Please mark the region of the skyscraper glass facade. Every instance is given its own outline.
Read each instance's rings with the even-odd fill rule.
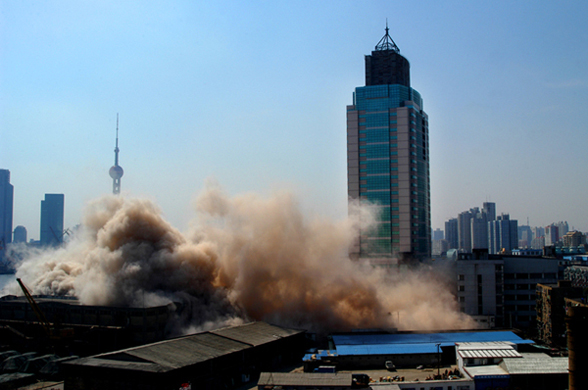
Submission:
[[[353,105],[347,107],[348,187],[350,200],[359,199],[360,203],[374,204],[378,211],[377,225],[369,230],[361,231],[357,244],[352,250],[352,254],[361,257],[372,257],[423,258],[431,254],[429,165],[428,150],[428,117],[422,109],[423,104],[420,94],[409,86],[400,84],[384,84],[358,87],[353,95]],[[392,50],[386,50],[383,57],[377,50],[371,56],[380,57],[379,61],[366,58],[366,84],[368,79],[368,66],[378,62],[378,68],[370,68],[368,80],[379,79],[397,80],[395,77],[375,77],[375,73],[393,70],[402,75],[408,75],[408,61]],[[399,57],[404,61],[395,61],[407,68],[385,67],[386,61]]]

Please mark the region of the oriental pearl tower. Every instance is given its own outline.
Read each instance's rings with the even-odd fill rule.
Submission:
[[[118,155],[119,151],[118,144],[118,112],[117,114],[116,137],[116,145],[114,150],[115,154],[115,160],[114,165],[110,168],[109,172],[110,176],[113,180],[113,194],[117,195],[120,194],[120,187],[121,177],[123,176],[124,172],[122,167],[118,165]]]

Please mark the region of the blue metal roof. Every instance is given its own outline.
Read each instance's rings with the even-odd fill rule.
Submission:
[[[433,343],[421,343],[419,344],[389,344],[367,345],[342,345],[337,347],[337,351],[339,355],[390,355],[413,354],[435,354],[438,352],[437,345]]]
[[[448,346],[463,342],[485,342],[508,341],[517,344],[528,344],[533,342],[529,340],[524,340],[511,331],[490,331],[486,332],[463,332],[441,333],[401,334],[367,334],[337,335],[331,336],[339,352],[341,346],[364,345],[391,345],[398,344],[402,345],[419,344],[431,344],[435,346],[438,342],[443,346]]]

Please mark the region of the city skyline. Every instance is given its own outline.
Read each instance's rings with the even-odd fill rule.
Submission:
[[[514,219],[540,227],[563,219],[582,232],[588,231],[588,213],[578,200],[587,187],[575,171],[585,164],[583,137],[586,125],[580,115],[588,99],[588,53],[578,49],[588,36],[584,21],[588,5],[578,2],[515,4],[500,1],[485,5],[462,2],[409,4],[340,2],[253,5],[241,3],[194,4],[184,1],[131,4],[62,1],[47,3],[25,1],[0,3],[0,129],[0,168],[10,170],[14,194],[13,227],[26,226],[30,238],[38,240],[39,204],[45,193],[63,193],[67,198],[65,228],[79,224],[84,203],[113,192],[111,180],[106,174],[112,165],[112,147],[116,113],[120,113],[120,165],[125,168],[125,182],[121,194],[155,199],[168,221],[185,231],[193,218],[192,200],[211,176],[231,194],[255,192],[267,195],[284,188],[294,190],[305,212],[340,219],[347,215],[345,112],[354,88],[363,84],[363,57],[381,36],[387,17],[392,37],[411,64],[411,85],[424,96],[429,119],[432,228],[443,228],[444,222],[473,205],[493,201]]]

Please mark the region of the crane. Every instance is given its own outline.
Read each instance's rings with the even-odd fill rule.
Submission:
[[[20,278],[16,278],[17,281],[37,318],[39,322],[43,328],[47,336],[53,339],[59,339],[73,335],[73,329],[62,329],[59,333],[54,327],[47,319],[30,293]]]

